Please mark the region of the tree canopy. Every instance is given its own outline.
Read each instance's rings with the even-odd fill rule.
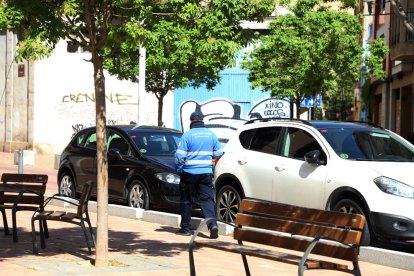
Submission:
[[[275,7],[275,0],[262,1],[218,0],[209,2],[193,2],[173,1],[168,5],[160,7],[156,5],[136,28],[125,28],[121,26],[112,32],[118,36],[128,36],[127,31],[135,32],[136,36],[141,36],[140,42],[146,49],[147,56],[146,63],[146,74],[145,87],[147,91],[155,94],[159,101],[158,112],[158,124],[162,125],[162,113],[163,99],[166,94],[174,89],[189,86],[198,87],[203,84],[210,90],[220,81],[219,72],[234,63],[235,57],[251,38],[249,31],[241,28],[241,20],[263,21],[264,17],[271,14]],[[138,62],[139,48],[137,42],[124,39],[119,47],[105,61],[105,67],[110,73],[118,76],[122,79],[137,81],[139,66]],[[113,49],[113,44],[106,48],[108,53]],[[182,9],[176,6],[182,4]]]
[[[265,91],[270,91],[276,98],[288,98],[295,104],[298,111],[301,101],[308,97],[316,98],[317,94],[324,95],[354,81],[358,80],[363,58],[363,50],[360,41],[363,30],[358,17],[345,11],[336,11],[328,8],[317,0],[300,0],[291,8],[291,12],[285,15],[277,16],[270,26],[270,34],[257,40],[254,49],[244,58],[243,67],[249,70],[249,79],[254,87],[259,87]],[[375,59],[371,58],[370,65],[377,69],[376,63],[385,56],[383,54]],[[372,54],[381,54],[379,50]]]

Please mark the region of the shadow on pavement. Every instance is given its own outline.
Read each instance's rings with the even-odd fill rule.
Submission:
[[[108,246],[108,252],[115,252],[125,254],[133,254],[138,252],[143,255],[152,256],[172,257],[180,252],[187,251],[188,247],[188,243],[174,243],[164,240],[143,239],[139,232],[117,231],[108,230],[109,239]],[[86,243],[82,230],[78,227],[63,227],[60,229],[49,229],[50,238],[46,239],[46,248],[40,249],[40,238],[38,234],[36,236],[37,243],[39,244],[39,256],[48,256],[64,254],[69,254],[85,260],[93,260],[95,253],[93,249],[92,256],[88,254]],[[0,256],[1,260],[9,258],[17,258],[21,256],[33,255],[32,248],[31,234],[26,229],[18,228],[19,242],[13,243],[11,234],[7,236],[2,233],[0,235]],[[176,228],[163,226],[155,230],[174,233]],[[96,227],[93,232],[96,233]]]

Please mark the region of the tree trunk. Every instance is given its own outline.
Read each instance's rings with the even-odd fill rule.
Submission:
[[[160,93],[158,100],[158,126],[163,126],[162,116],[163,114],[163,102],[164,96],[167,94],[163,92],[164,93]]]
[[[92,60],[94,68],[95,93],[96,121],[97,156],[97,214],[96,247],[96,251],[95,266],[100,267],[108,266],[108,166],[107,153],[106,130],[106,113],[105,90],[105,78],[103,72],[102,57],[95,53],[93,53]]]
[[[296,109],[296,118],[299,119],[300,119],[300,99],[297,99],[295,103]]]
[[[316,120],[317,102],[317,95],[316,92],[313,96],[314,99],[313,104],[313,108],[311,110],[311,118],[312,120]]]

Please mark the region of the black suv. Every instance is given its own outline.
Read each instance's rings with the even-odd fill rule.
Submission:
[[[125,204],[132,207],[148,209],[154,206],[179,208],[179,175],[175,174],[174,153],[181,138],[182,132],[172,129],[148,126],[125,125],[127,126],[107,126],[108,166],[108,191],[109,201]],[[77,132],[63,151],[61,156],[58,174],[58,187],[60,195],[74,198],[82,189],[83,184],[90,180],[96,181],[97,168],[96,151],[96,127],[90,127]],[[91,195],[96,195],[96,187]]]

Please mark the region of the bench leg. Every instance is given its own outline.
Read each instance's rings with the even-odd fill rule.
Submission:
[[[250,272],[249,267],[246,256],[242,254],[242,258],[245,270],[246,276],[250,276],[251,275]]]
[[[190,275],[192,276],[196,276],[195,266],[194,263],[193,248],[193,244],[190,244],[189,249],[189,254],[190,270]]]
[[[44,233],[45,238],[49,238],[49,233],[48,229],[47,222],[46,220],[42,220],[43,227]]]
[[[88,214],[85,219],[86,223],[87,222],[90,234],[93,242],[93,246],[96,247],[95,235],[94,235],[90,220]]]
[[[17,212],[13,207],[12,212],[12,219],[13,235],[13,242],[16,243],[18,242],[17,229],[17,225],[16,212]]]
[[[250,274],[251,276],[250,271],[246,255],[242,254],[241,253],[243,263],[244,265],[246,276],[250,276]],[[240,239],[238,242],[238,244],[243,245],[243,243]]]
[[[33,252],[36,256],[38,253],[38,246],[36,241],[35,224],[35,218],[32,218],[31,222],[32,232],[32,242]]]
[[[83,230],[87,245],[89,254],[90,256],[92,253],[90,242],[89,236],[86,228],[84,224],[84,223],[83,219],[80,223],[80,225],[82,229]]]
[[[353,262],[354,269],[353,270],[353,274],[356,276],[361,276],[361,274],[358,261],[354,261],[356,262]]]
[[[43,228],[44,223],[42,219],[39,219],[40,238],[41,244],[41,248],[44,249],[45,247],[45,233],[44,226]]]
[[[2,214],[3,220],[3,227],[5,235],[9,235],[10,234],[9,231],[7,220],[6,213],[4,208],[1,208],[0,210]]]

